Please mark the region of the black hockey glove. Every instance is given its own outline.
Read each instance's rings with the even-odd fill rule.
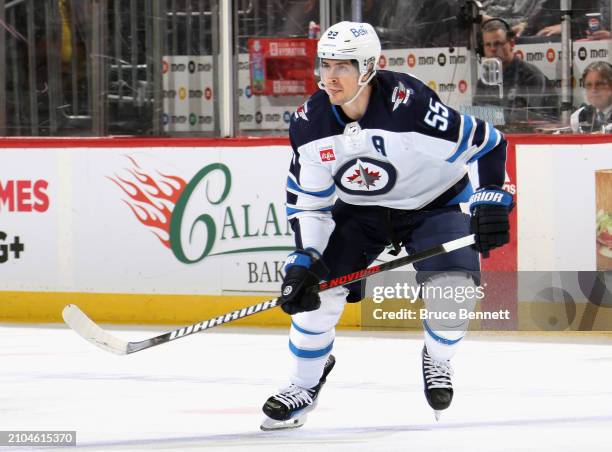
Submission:
[[[509,214],[514,205],[512,195],[498,187],[486,187],[478,189],[470,198],[471,226],[471,233],[475,235],[475,244],[472,246],[479,251],[485,259],[489,256],[489,251],[493,249],[504,245],[509,242],[509,232],[510,228],[509,219]]]
[[[279,299],[283,311],[291,315],[301,312],[313,311],[319,308],[321,302],[318,294],[311,291],[310,289],[326,277],[329,271],[321,259],[319,253],[312,249],[298,250],[288,256],[285,263],[285,275],[281,289],[281,296]]]

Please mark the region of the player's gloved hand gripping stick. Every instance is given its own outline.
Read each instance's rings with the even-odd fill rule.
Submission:
[[[318,293],[317,287],[320,281],[325,279],[329,273],[329,270],[323,262],[319,253],[315,249],[308,248],[305,250],[297,250],[287,257],[285,265],[285,275],[281,289],[281,294],[279,302],[284,312],[291,315],[301,312],[313,311],[319,309],[321,302]]]
[[[470,198],[471,225],[471,232],[474,234],[475,240],[474,248],[478,250],[484,258],[489,257],[489,251],[496,248],[504,245],[509,242],[509,234],[510,228],[509,215],[514,205],[512,195],[498,187],[491,186],[481,188],[474,193]]]
[[[89,318],[75,305],[67,305],[62,312],[65,323],[85,339],[106,351],[123,355],[136,352],[221,325],[276,307],[287,301],[278,298],[261,302],[257,304],[174,330],[152,338],[134,342],[128,342],[113,336],[103,329]],[[370,276],[455,250],[474,244],[474,235],[468,235],[417,253],[364,269],[327,281],[321,282],[308,292],[315,294],[328,289],[364,279]]]

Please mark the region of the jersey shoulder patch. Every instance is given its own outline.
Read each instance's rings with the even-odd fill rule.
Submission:
[[[289,133],[295,146],[298,147],[309,142],[332,134],[330,130],[331,116],[331,108],[328,97],[325,91],[320,90],[311,96],[308,100],[298,107],[291,117],[289,128]]]
[[[445,105],[439,98],[436,92],[419,79],[411,74],[383,71],[381,79],[385,101],[393,115],[393,122],[396,130],[407,132],[414,132],[431,137],[455,142],[461,118],[452,108]]]
[[[294,114],[294,119],[297,120],[302,119],[306,121],[309,121],[307,114],[308,112],[308,100],[298,107]]]
[[[311,97],[298,107],[292,116],[292,121],[295,122],[304,121],[308,122],[311,121],[311,116],[316,114],[324,109],[325,100],[329,103],[327,95],[324,91],[320,90],[315,93]]]
[[[403,110],[404,106],[408,107],[417,102],[422,95],[423,91],[426,87],[422,81],[415,77],[409,74],[401,73],[390,71],[380,71],[380,77],[379,79],[385,101],[390,104],[390,108],[392,112]]]
[[[408,103],[411,97],[414,93],[413,89],[408,88],[399,80],[398,83],[394,88],[391,97],[391,101],[393,105],[392,107],[392,111],[395,111],[400,105],[404,105]]]

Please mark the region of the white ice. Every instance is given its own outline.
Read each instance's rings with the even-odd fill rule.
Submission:
[[[267,397],[286,384],[287,344],[286,331],[224,328],[195,335],[127,356],[115,356],[98,349],[64,327],[36,327],[0,325],[0,430],[77,430],[78,447],[72,450],[101,451],[360,451],[555,451],[612,451],[612,353],[611,340],[564,336],[529,339],[468,336],[454,360],[455,401],[437,423],[423,396],[420,365],[421,337],[417,334],[375,334],[363,332],[339,332],[333,349],[338,362],[321,395],[319,406],[301,429],[278,432],[260,432],[261,406]],[[130,330],[111,329],[118,336],[132,341],[156,335],[163,330]],[[0,447],[13,452],[27,448]]]

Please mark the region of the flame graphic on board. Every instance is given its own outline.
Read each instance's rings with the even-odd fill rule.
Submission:
[[[123,200],[130,208],[138,220],[144,225],[149,228],[165,247],[170,248],[169,234],[172,212],[180,195],[187,184],[181,177],[167,175],[157,172],[158,176],[154,177],[146,173],[133,158],[126,156],[134,164],[132,169],[125,168],[132,175],[131,180],[117,176],[108,178],[120,187],[130,198]]]

